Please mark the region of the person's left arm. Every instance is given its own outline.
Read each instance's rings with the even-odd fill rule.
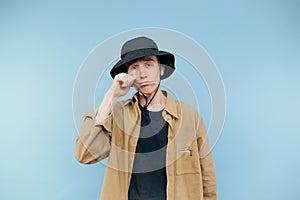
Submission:
[[[198,116],[197,139],[199,155],[200,155],[200,164],[202,176],[203,190],[203,192],[204,200],[217,200],[217,187],[216,178],[215,174],[213,161],[210,147],[203,119],[199,114]]]

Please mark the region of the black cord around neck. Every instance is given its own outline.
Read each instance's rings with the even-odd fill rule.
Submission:
[[[149,103],[146,96],[141,92],[141,93],[145,99],[146,100],[146,104],[142,107],[145,109],[147,109],[148,106],[152,101],[156,95],[157,92],[160,86],[160,83],[159,83],[154,94],[150,100]]]

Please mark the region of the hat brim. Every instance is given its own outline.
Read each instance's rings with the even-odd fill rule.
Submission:
[[[160,63],[164,65],[165,69],[165,73],[161,76],[161,80],[166,78],[168,77],[174,72],[175,68],[174,64],[175,62],[175,58],[173,54],[164,51],[160,51],[153,49],[138,49],[138,50],[131,52],[124,56],[121,60],[116,63],[110,72],[111,77],[114,79],[115,76],[120,73],[127,73],[127,69],[126,64],[127,63],[146,56],[157,56]]]

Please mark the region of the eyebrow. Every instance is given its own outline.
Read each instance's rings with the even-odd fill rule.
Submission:
[[[138,60],[147,61],[155,61],[153,58],[149,57],[145,57],[141,59]]]
[[[155,62],[155,60],[153,58],[149,57],[146,56],[146,57],[139,58],[128,63],[126,65],[127,68],[131,65],[138,61],[151,61]]]

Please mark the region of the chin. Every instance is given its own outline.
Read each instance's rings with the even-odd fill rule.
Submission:
[[[145,95],[149,95],[155,92],[157,86],[152,86],[146,85],[148,86],[143,86],[138,89],[138,91],[144,94]]]

